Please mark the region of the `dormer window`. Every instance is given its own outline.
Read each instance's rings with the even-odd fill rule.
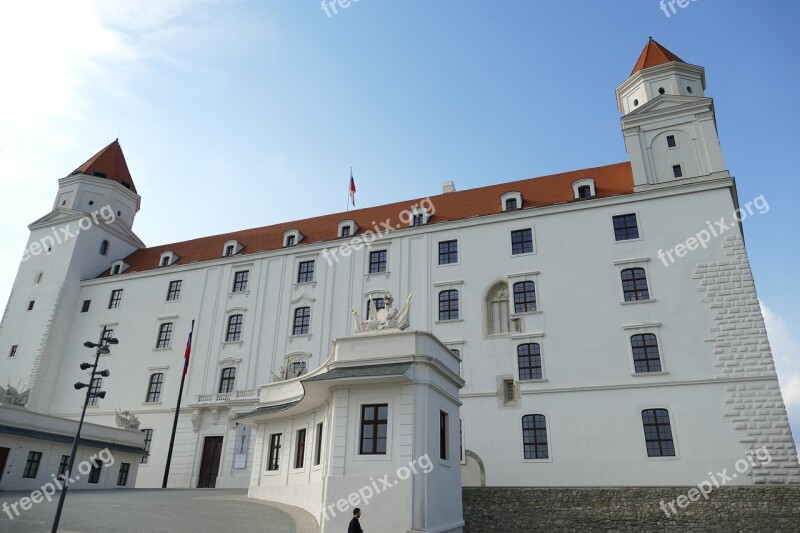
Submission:
[[[292,247],[297,245],[302,240],[303,236],[298,230],[293,229],[285,232],[284,234],[283,241],[284,247]]]
[[[233,240],[229,240],[224,243],[223,248],[223,256],[228,257],[233,256],[239,253],[244,247],[239,241]]]
[[[522,206],[522,196],[520,192],[515,191],[511,191],[501,195],[501,211],[514,211],[520,209]]]
[[[574,198],[577,199],[593,198],[596,194],[595,185],[595,180],[592,178],[586,177],[588,178],[579,179],[572,183]]]
[[[175,263],[179,259],[178,255],[171,251],[166,251],[161,254],[159,261],[159,267],[166,267],[171,265]]]
[[[110,275],[116,275],[120,274],[126,270],[130,266],[122,260],[118,260],[113,262],[110,270]]]
[[[359,228],[355,221],[351,219],[346,219],[348,220],[343,220],[338,223],[338,233],[339,238],[345,238],[350,237],[356,233]]]
[[[404,222],[409,222],[412,227],[416,227],[426,225],[431,215],[427,209],[419,206],[414,206],[410,211],[410,220],[404,220]]]

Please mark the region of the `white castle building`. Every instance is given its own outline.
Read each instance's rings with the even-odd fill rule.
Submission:
[[[77,419],[83,399],[71,386],[84,377],[78,366],[89,354],[83,343],[110,334],[121,341],[101,362],[112,374],[99,384],[109,395],[89,408],[87,421],[113,427],[116,409],[128,410],[140,419],[150,452],[138,467],[137,487],[161,487],[189,331],[195,321],[191,356],[173,454],[170,487],[249,487],[263,497],[303,490],[301,485],[335,475],[351,463],[334,460],[336,446],[347,442],[349,459],[381,457],[398,448],[399,429],[380,441],[364,431],[400,427],[387,417],[401,417],[401,393],[376,386],[350,397],[351,416],[337,435],[335,405],[353,381],[339,382],[333,395],[317,397],[283,434],[271,421],[292,394],[271,395],[277,383],[307,393],[321,384],[306,377],[333,371],[333,341],[354,334],[352,309],[371,318],[385,306],[387,291],[402,300],[413,292],[406,335],[425,335],[453,352],[455,373],[436,367],[458,397],[444,431],[452,435],[463,485],[529,486],[692,485],[767,446],[771,462],[756,462],[731,485],[800,482],[797,458],[736,213],[749,214],[769,208],[763,197],[740,202],[721,153],[712,98],[707,97],[705,73],[650,39],[629,78],[615,90],[629,162],[459,191],[449,182],[434,196],[147,248],[132,230],[140,199],[117,140],[59,182],[52,211],[29,226],[31,233],[0,328],[0,380],[29,388],[28,410]],[[317,503],[337,498],[314,491]],[[281,446],[269,446],[274,433]]]

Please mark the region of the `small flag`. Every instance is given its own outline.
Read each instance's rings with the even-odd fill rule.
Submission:
[[[349,193],[349,197],[351,201],[353,206],[355,207],[355,199],[356,187],[354,181],[352,170],[352,166],[351,168],[350,174]]]
[[[185,361],[183,371],[184,377],[187,373],[188,369],[191,350],[192,335],[193,331],[190,331],[185,351]]]

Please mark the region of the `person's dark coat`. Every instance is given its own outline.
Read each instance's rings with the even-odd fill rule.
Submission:
[[[359,519],[355,517],[353,517],[349,525],[348,529],[348,533],[363,533],[363,530],[360,525]]]

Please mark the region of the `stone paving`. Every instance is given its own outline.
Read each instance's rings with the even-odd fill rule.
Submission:
[[[318,533],[318,528],[313,517],[304,511],[293,507],[247,499],[245,490],[200,489],[187,490],[167,489],[119,489],[115,490],[73,490],[68,493],[59,528],[62,533],[132,533],[221,532],[234,531],[284,533]],[[47,533],[51,531],[57,500],[35,504],[25,512],[17,505],[20,515],[16,516],[10,506],[31,493],[15,492],[0,493],[0,530],[4,533]]]

